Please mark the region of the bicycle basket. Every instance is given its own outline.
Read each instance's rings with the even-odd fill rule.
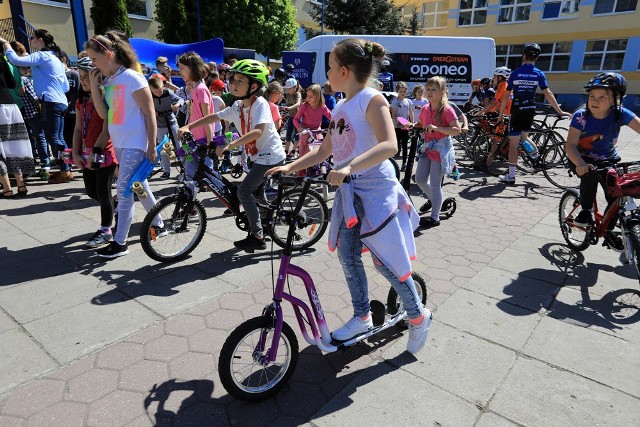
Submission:
[[[631,172],[620,175],[618,173],[615,169],[610,169],[607,174],[606,181],[608,191],[611,196],[618,197],[628,196],[640,198],[640,171]]]

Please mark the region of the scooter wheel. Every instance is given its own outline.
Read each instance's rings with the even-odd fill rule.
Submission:
[[[455,198],[446,198],[442,205],[442,211],[441,209],[442,214],[448,218],[452,216],[455,212],[457,207],[457,204]]]

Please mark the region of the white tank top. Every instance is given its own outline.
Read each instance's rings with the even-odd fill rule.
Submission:
[[[378,143],[374,133],[373,129],[366,119],[366,110],[372,98],[377,95],[381,96],[384,99],[379,91],[370,87],[366,87],[349,100],[340,100],[332,112],[332,117],[329,128],[333,150],[333,155],[334,163],[339,168],[343,166],[357,156],[367,151]]]

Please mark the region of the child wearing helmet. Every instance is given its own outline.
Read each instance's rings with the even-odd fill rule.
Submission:
[[[621,74],[608,72],[598,74],[589,80],[584,89],[588,96],[586,106],[577,110],[572,117],[567,137],[566,152],[571,162],[570,166],[580,177],[580,201],[582,210],[574,220],[575,224],[586,226],[592,221],[593,205],[599,181],[605,190],[605,196],[609,206],[613,199],[606,193],[606,188],[599,175],[587,173],[598,167],[599,162],[615,162],[620,160],[616,147],[617,140],[621,126],[626,125],[640,134],[640,119],[631,111],[622,106],[622,100],[626,93],[627,85],[625,78]],[[611,221],[612,227],[615,221]],[[621,239],[618,235],[616,240]]]
[[[274,166],[283,165],[286,157],[279,134],[272,117],[268,101],[261,95],[267,84],[268,68],[257,60],[243,59],[236,62],[230,69],[230,88],[237,100],[230,106],[217,113],[210,114],[181,128],[179,134],[222,120],[234,123],[241,136],[223,147],[218,147],[215,152],[220,158],[224,152],[244,145],[251,163],[251,169],[237,188],[237,196],[247,216],[249,227],[249,235],[244,239],[234,242],[235,246],[248,252],[252,252],[256,249],[266,249],[260,215],[253,194],[264,182],[265,172]]]
[[[390,64],[389,60],[383,59],[380,64],[380,71],[378,76],[378,80],[382,83],[383,86],[382,91],[387,92],[393,92],[393,87],[394,75],[390,72],[389,72],[388,68]]]
[[[518,146],[520,141],[528,138],[528,132],[532,126],[535,115],[536,103],[535,97],[537,88],[540,87],[546,100],[560,116],[571,117],[571,114],[563,111],[548,86],[545,73],[535,67],[535,63],[541,52],[540,46],[535,43],[528,43],[523,47],[522,65],[510,73],[506,90],[512,93],[511,117],[509,123],[509,168],[507,174],[498,176],[501,182],[512,184],[516,182],[515,174],[518,157]],[[501,102],[498,123],[502,123],[510,97],[504,96]]]

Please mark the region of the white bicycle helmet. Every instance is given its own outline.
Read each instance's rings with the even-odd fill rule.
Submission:
[[[492,74],[504,77],[506,79],[508,78],[511,72],[512,71],[508,68],[503,66],[501,67],[497,67]]]

